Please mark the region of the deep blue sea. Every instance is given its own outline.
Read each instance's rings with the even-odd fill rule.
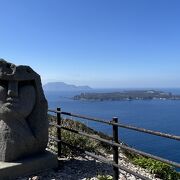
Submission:
[[[56,109],[57,107],[61,107],[62,111],[76,113],[93,117],[102,118],[107,120],[111,120],[115,116],[119,118],[119,122],[140,127],[172,134],[176,135],[180,135],[180,100],[145,100],[123,101],[77,101],[70,98],[80,93],[81,92],[44,92],[48,100],[49,108],[52,109]],[[175,140],[171,140],[164,138],[146,134],[130,130],[119,128],[119,138],[124,142],[130,146],[135,147],[140,150],[172,160],[180,163],[180,142]],[[82,120],[78,119],[78,120],[95,129],[107,133],[111,136],[112,130],[109,126],[94,122],[86,120]],[[180,94],[180,89],[163,89],[163,91],[171,92],[175,94]],[[109,89],[104,90],[93,90],[96,92],[112,92],[118,90]]]

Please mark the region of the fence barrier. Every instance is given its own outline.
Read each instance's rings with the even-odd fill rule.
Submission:
[[[135,176],[144,180],[150,180],[150,179],[139,174],[118,164],[118,158],[119,154],[118,149],[119,147],[130,152],[160,161],[171,165],[175,167],[180,168],[180,163],[175,162],[144,152],[131,147],[127,146],[123,144],[119,143],[118,134],[118,130],[119,128],[123,128],[136,131],[153,135],[180,141],[180,136],[159,132],[137,127],[124,124],[120,123],[118,123],[118,119],[117,117],[113,117],[111,121],[109,121],[102,119],[91,117],[86,116],[72,113],[66,112],[61,111],[61,108],[57,108],[57,110],[49,110],[51,109],[47,110],[52,113],[56,113],[57,118],[57,122],[56,123],[50,122],[50,126],[53,126],[57,128],[57,138],[51,137],[50,138],[55,141],[57,142],[58,152],[58,157],[61,157],[61,150],[62,144],[63,144],[71,148],[71,149],[75,149],[102,162],[109,164],[113,166],[113,178],[114,180],[118,180],[119,174],[119,169],[123,170]],[[103,157],[96,155],[95,154],[71,145],[63,141],[62,142],[61,134],[61,130],[63,129],[79,135],[94,139],[112,146],[113,154],[113,161],[111,161]],[[67,127],[62,126],[62,116],[60,115],[65,115],[69,116],[88,120],[106,124],[112,126],[112,140],[109,140],[86,133],[75,129],[71,129]]]

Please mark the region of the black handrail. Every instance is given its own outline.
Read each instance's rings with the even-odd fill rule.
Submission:
[[[76,114],[68,112],[59,111],[51,110],[50,109],[47,111],[57,113],[61,113],[61,114],[70,116],[84,119],[97,122],[106,124],[111,125],[115,125],[119,127],[132,130],[141,132],[154,135],[156,136],[160,136],[166,138],[172,139],[180,141],[180,136],[160,132],[147,129],[143,128],[135,127],[137,126],[128,125],[120,123],[114,123],[114,122],[102,119],[90,117],[89,116],[85,116],[78,114]]]
[[[150,134],[163,137],[172,139],[177,140],[179,140],[180,142],[180,136],[173,135],[169,134],[156,131],[154,131],[146,129],[133,126],[120,123],[115,123],[111,121],[107,121],[102,119],[100,119],[84,116],[77,114],[70,113],[66,112],[61,112],[61,114],[70,116],[75,117],[81,118],[89,120],[98,122],[103,123],[110,125],[115,125],[119,127],[128,129],[137,131]]]
[[[54,123],[50,123],[50,125],[55,126],[55,127],[63,129],[74,133],[79,134],[83,136],[84,136],[100,141],[112,146],[120,147],[120,148],[130,151],[135,154],[137,154],[147,157],[152,158],[159,161],[172,165],[176,167],[180,168],[180,163],[175,162],[162,158],[158,156],[155,156],[151,154],[147,153],[144,152],[133,148],[125,145],[124,144],[120,144],[116,142],[109,140],[104,139],[93,135],[88,134],[84,132],[77,130],[68,128],[63,126],[59,126]]]
[[[147,180],[149,178],[147,178],[132,171],[131,170],[123,169],[122,166],[118,165],[118,147],[129,151],[135,154],[137,154],[157,160],[174,166],[180,168],[180,163],[175,162],[156,156],[153,155],[127,146],[122,144],[119,144],[118,135],[118,127],[124,128],[140,132],[162,137],[180,141],[180,136],[173,135],[160,132],[137,127],[120,123],[118,123],[118,118],[113,118],[112,121],[86,116],[83,115],[66,112],[61,111],[61,109],[57,107],[57,110],[47,110],[50,112],[56,113],[57,115],[57,123],[50,123],[51,126],[55,126],[57,129],[57,135],[58,139],[50,137],[52,139],[58,143],[58,155],[60,158],[61,154],[61,144],[68,144],[61,140],[61,129],[62,129],[91,138],[103,142],[112,146],[113,148],[113,163],[111,162],[112,167],[113,165],[113,178],[114,180],[118,180],[119,172],[119,168],[128,172],[132,174],[137,177]],[[72,129],[62,126],[61,119],[61,114],[64,115],[80,118],[88,120],[106,124],[108,125],[112,125],[113,129],[113,141],[108,140],[92,135],[86,133],[78,130]],[[102,157],[100,157],[89,152],[85,151],[83,152],[87,152],[84,154],[88,154],[92,157],[106,163],[110,163],[110,161],[106,159],[105,161],[102,161]]]

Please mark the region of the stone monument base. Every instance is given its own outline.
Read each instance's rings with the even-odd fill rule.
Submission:
[[[20,176],[24,176],[29,175],[40,172],[46,170],[56,168],[58,167],[58,163],[57,156],[52,153],[48,151],[45,151],[44,153],[29,157],[18,161],[12,162],[0,162],[0,180],[11,180],[16,178]]]

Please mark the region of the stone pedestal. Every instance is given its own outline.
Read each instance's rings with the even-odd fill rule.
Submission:
[[[58,163],[57,156],[52,153],[48,151],[43,152],[45,153],[40,154],[17,161],[13,162],[0,162],[0,180],[12,180],[20,176],[24,176],[29,175],[40,172],[46,170],[56,168],[58,167]]]

